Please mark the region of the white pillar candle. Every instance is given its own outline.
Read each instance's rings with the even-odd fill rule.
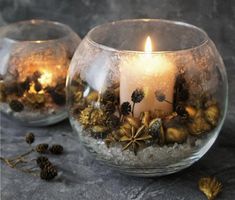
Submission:
[[[134,115],[137,118],[141,112],[146,111],[161,110],[167,112],[172,112],[173,109],[171,104],[164,101],[161,102],[156,99],[155,92],[160,91],[165,95],[165,99],[170,102],[173,102],[174,86],[175,82],[176,70],[175,66],[167,59],[164,53],[152,53],[151,40],[149,36],[146,41],[145,48],[145,52],[127,55],[127,57],[121,60],[120,65],[120,102],[122,103],[127,101],[131,103],[131,96],[134,90],[139,89],[143,89],[145,95],[143,100],[139,103],[135,104]]]

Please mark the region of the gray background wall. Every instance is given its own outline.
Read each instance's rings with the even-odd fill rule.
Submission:
[[[235,98],[231,98],[235,92],[235,87],[230,87],[235,84],[235,70],[231,69],[235,67],[235,0],[0,0],[0,26],[9,23],[17,21],[35,18],[55,20],[69,25],[82,37],[93,27],[98,24],[120,19],[135,18],[161,18],[178,20],[191,23],[204,29],[215,43],[218,49],[222,55],[227,68],[230,90],[229,105],[235,104]],[[229,109],[229,113],[235,114],[235,111]]]

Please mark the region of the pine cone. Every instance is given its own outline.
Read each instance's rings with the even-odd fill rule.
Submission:
[[[14,111],[17,112],[21,112],[24,108],[24,106],[20,101],[16,100],[12,100],[9,104],[10,108]]]
[[[106,121],[106,123],[108,126],[116,128],[119,124],[119,118],[117,117],[118,116],[112,115],[109,117],[108,118]]]
[[[144,91],[141,89],[136,89],[132,94],[131,98],[134,103],[138,103],[142,101],[144,97]]]
[[[34,141],[35,137],[33,133],[27,133],[25,139],[28,144],[32,144]]]
[[[49,162],[49,159],[47,157],[43,156],[39,156],[36,160],[38,166],[42,169],[43,169],[45,165]]]
[[[124,115],[129,115],[129,114],[131,111],[131,106],[129,102],[125,102],[121,104],[121,113]]]
[[[48,166],[43,168],[40,173],[40,178],[47,181],[51,180],[55,177],[56,177],[58,173],[56,168],[54,168],[56,167],[52,165],[48,165]]]
[[[42,153],[43,154],[44,152],[45,154],[48,148],[48,144],[44,143],[40,144],[38,144],[35,149],[38,153]]]
[[[54,154],[58,155],[63,153],[63,146],[58,144],[55,144],[51,146],[49,150],[52,154]]]

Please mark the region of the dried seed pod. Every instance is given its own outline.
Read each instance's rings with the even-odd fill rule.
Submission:
[[[213,105],[209,107],[205,110],[204,115],[205,113],[205,118],[212,126],[216,126],[217,123],[219,118],[219,108],[215,105]]]
[[[172,128],[167,128],[166,133],[166,141],[170,143],[182,143],[187,139],[188,133],[187,129],[183,128],[170,127]]]
[[[184,106],[180,104],[177,105],[175,110],[178,115],[182,117],[187,118],[188,117],[188,113]]]
[[[166,97],[164,93],[162,91],[158,90],[155,92],[155,96],[158,101],[161,102],[165,101]]]
[[[51,180],[56,177],[58,173],[56,168],[52,165],[50,167],[46,167],[41,170],[40,174],[40,178],[47,181]]]
[[[137,129],[140,127],[140,122],[139,118],[136,118],[131,116],[127,116],[126,118],[125,116],[125,121],[131,125],[129,126],[132,126]]]
[[[189,116],[189,117],[194,118],[195,117],[197,112],[196,108],[195,108],[191,106],[186,106],[185,109],[187,112]]]
[[[44,143],[40,144],[38,144],[35,148],[35,149],[38,153],[42,153],[42,154],[46,153],[48,148],[48,144]]]
[[[127,114],[128,116],[131,111],[131,106],[129,102],[123,102],[121,105],[121,109],[120,107],[122,115],[126,116]]]
[[[98,100],[99,95],[97,91],[92,91],[86,98],[86,99],[88,103],[95,102]]]
[[[36,161],[38,166],[42,169],[43,169],[45,165],[49,162],[49,159],[47,157],[43,156],[38,156],[40,157],[37,157]]]
[[[35,81],[34,88],[36,92],[40,92],[38,91],[42,90],[42,86],[40,82],[39,81]]]
[[[119,125],[120,121],[118,117],[114,115],[112,115],[108,117],[106,121],[107,126],[109,126],[115,128]]]
[[[203,115],[203,114],[202,110],[199,110],[193,120],[193,121],[188,124],[188,129],[191,135],[197,136],[202,134],[211,130],[212,127],[211,126],[205,119]]]
[[[116,101],[116,97],[114,91],[110,89],[106,90],[101,96],[101,103],[106,104],[108,102],[115,102]]]
[[[28,144],[32,144],[34,141],[35,137],[33,133],[27,133],[25,137],[25,139]]]
[[[144,97],[144,93],[143,89],[137,89],[134,91],[133,92],[131,96],[131,98],[132,102],[136,103],[140,103],[143,99]]]
[[[151,135],[152,135],[154,139],[159,137],[160,135],[161,128],[162,126],[162,122],[160,118],[156,118],[152,120],[149,124],[148,130]]]
[[[64,105],[66,102],[66,98],[64,92],[63,94],[61,93],[55,92],[57,91],[54,91],[50,92],[50,94],[52,98],[52,99],[54,102],[56,104],[60,106]]]
[[[49,151],[53,154],[54,154],[58,155],[63,153],[63,146],[58,144],[56,144],[52,145],[49,149]]]
[[[1,79],[0,84],[0,102],[4,102],[6,98],[5,89],[5,85],[3,81]]]
[[[24,106],[20,101],[16,100],[12,100],[9,104],[10,108],[15,112],[20,112],[24,110]]]
[[[112,114],[116,111],[116,107],[114,103],[110,102],[108,102],[104,107],[104,111],[108,114]]]
[[[141,123],[147,127],[149,124],[151,116],[150,117],[150,112],[148,111],[144,112],[142,112],[141,115]]]
[[[208,200],[214,200],[217,196],[222,190],[222,184],[214,177],[215,178],[207,177],[202,177],[204,178],[200,178],[198,185],[199,185],[199,189],[205,194]]]

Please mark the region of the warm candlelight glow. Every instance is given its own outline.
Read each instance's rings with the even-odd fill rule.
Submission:
[[[148,36],[145,43],[145,52],[148,53],[152,53],[152,42],[150,36]]]
[[[38,80],[43,86],[46,86],[51,84],[53,75],[51,75],[53,74],[47,71],[45,71]]]

